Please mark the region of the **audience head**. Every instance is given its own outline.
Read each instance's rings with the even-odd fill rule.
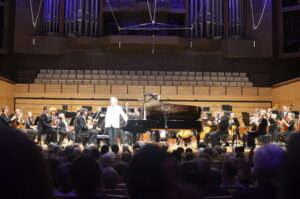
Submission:
[[[235,177],[238,173],[238,167],[236,162],[234,158],[233,158],[226,160],[223,165],[223,177],[226,178],[230,179],[235,178]]]
[[[72,183],[76,191],[79,195],[86,194],[95,193],[100,189],[101,173],[100,168],[96,160],[91,157],[87,156],[83,156],[74,161],[71,168],[71,175]]]
[[[106,167],[108,168],[104,168],[102,172],[102,182],[103,188],[108,189],[115,189],[117,185],[118,179],[118,174],[115,169],[111,167]]]
[[[299,194],[300,174],[300,169],[299,171],[300,165],[300,161],[299,157],[300,151],[300,135],[299,133],[295,133],[291,135],[290,140],[287,147],[287,153],[286,158],[284,162],[284,166],[282,172],[282,182],[283,194],[283,198],[289,199],[293,199]]]
[[[129,166],[128,173],[128,190],[130,195],[132,199],[142,199],[165,198],[169,190],[170,184],[175,182],[176,176],[176,165],[174,160],[168,154],[158,147],[154,145],[146,145],[140,149],[138,153],[134,156]]]
[[[166,152],[167,152],[169,147],[167,143],[163,143],[165,144],[162,144],[162,150]]]
[[[101,154],[98,148],[96,147],[92,147],[90,152],[90,156],[94,158],[95,160],[99,160],[99,159],[101,155]]]
[[[185,155],[185,161],[189,161],[193,160],[195,156],[194,155],[192,152],[187,152]]]
[[[109,152],[109,146],[107,145],[103,145],[100,150],[101,150],[101,155],[103,155],[108,152]]]
[[[133,150],[137,149],[141,147],[139,143],[137,143],[133,145]]]
[[[193,153],[193,150],[190,148],[186,148],[185,153]]]
[[[103,156],[102,154],[101,160],[101,164],[103,168],[110,167],[112,167],[114,163],[115,159],[115,157],[114,153],[110,152],[107,153],[106,152]]]
[[[214,149],[218,154],[219,155],[223,154],[222,153],[222,149],[221,146],[215,146]]]
[[[216,168],[211,168],[209,181],[208,186],[212,188],[212,187],[217,188],[221,185],[222,181],[222,174],[220,170]]]
[[[70,163],[63,163],[57,167],[56,172],[56,177],[59,190],[60,191],[63,193],[67,193],[73,190],[73,188],[71,180],[71,168],[72,164]]]
[[[119,151],[119,146],[117,144],[113,144],[115,145],[112,145],[111,149],[113,153],[117,154]]]
[[[36,199],[45,199],[51,198],[52,194],[52,188],[51,179],[49,175],[49,171],[45,162],[42,154],[38,147],[31,141],[27,137],[27,136],[13,128],[1,127],[0,128],[0,178],[2,182],[1,185],[0,194],[1,198],[6,199],[10,198],[19,199],[27,198]]]
[[[227,151],[227,150],[226,146],[221,146],[222,150],[222,153],[226,153]]]
[[[283,163],[286,153],[280,146],[272,144],[267,144],[256,151],[254,155],[254,166],[255,172],[259,185],[264,186],[272,186],[277,183],[278,183],[278,174],[280,169],[283,164]]]
[[[184,149],[182,147],[178,147],[177,149],[178,153],[183,154],[184,153]]]
[[[125,162],[129,163],[131,159],[132,156],[131,153],[132,152],[124,151],[122,154],[121,158],[123,162]]]

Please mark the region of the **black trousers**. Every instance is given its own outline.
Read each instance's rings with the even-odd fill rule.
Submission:
[[[111,127],[107,128],[107,130],[110,140],[110,146],[115,145],[119,144],[118,143],[118,139],[120,136],[120,128],[116,128]]]
[[[289,138],[292,133],[292,131],[285,131],[287,132],[278,133],[275,138],[275,142],[278,143],[279,139],[282,138],[283,140],[283,142],[287,143]]]
[[[49,144],[51,142],[57,142],[57,133],[54,129],[50,128],[45,128],[47,129],[40,129],[38,132],[38,140],[39,144],[41,141],[41,137],[42,135],[46,135],[45,144]]]
[[[239,133],[239,130],[236,130],[233,132],[232,145],[234,145],[235,141],[237,145],[237,139],[241,139],[241,137]]]
[[[216,146],[220,146],[221,145],[220,140],[221,140],[221,136],[225,136],[229,134],[228,131],[228,130],[226,131],[217,131],[212,133],[211,137],[211,141],[212,147]],[[229,145],[227,140],[225,140],[227,146],[228,145]]]
[[[247,144],[248,147],[254,148],[256,147],[255,142],[255,138],[260,136],[263,135],[264,135],[264,133],[257,131],[253,131],[255,132],[250,132],[248,133]]]
[[[33,129],[26,129],[27,134],[30,140],[34,141],[36,137],[37,135],[38,137],[38,132],[40,131]]]
[[[81,132],[83,133],[78,133],[76,136],[76,140],[78,143],[81,139],[83,145],[85,146],[87,143],[90,144],[95,144],[96,146],[97,142],[97,137],[98,131],[91,129],[90,129],[86,131]],[[87,139],[84,139],[82,138],[86,137],[88,138],[88,142]]]
[[[61,145],[64,139],[67,137],[70,139],[71,139],[71,133],[68,132],[64,130],[60,129],[58,133],[59,133],[60,137],[59,141],[58,142],[59,145]]]

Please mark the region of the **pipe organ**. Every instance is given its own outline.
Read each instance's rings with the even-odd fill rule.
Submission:
[[[64,32],[66,36],[89,36],[94,37],[99,36],[99,31],[100,7],[99,0],[65,0],[65,11]]]
[[[44,24],[43,31],[47,33],[58,33],[59,31],[59,20],[60,16],[59,15],[60,5],[60,1],[58,0],[46,0],[44,1],[44,5],[43,24]]]
[[[171,18],[176,15],[178,19],[181,17],[181,22],[176,26],[181,27],[187,27],[186,35],[182,35],[193,39],[206,38],[220,39],[225,35],[224,31],[228,29],[228,37],[243,36],[243,18],[244,14],[243,5],[243,0],[186,0],[157,0],[157,8],[161,7],[165,7],[170,9],[170,17],[164,17],[176,25],[176,22]],[[106,0],[43,0],[43,33],[55,33],[66,36],[83,36],[96,37],[100,36],[100,25],[106,28],[112,28],[109,24],[117,25],[113,20],[111,11]],[[139,3],[145,4],[147,0],[109,0],[109,4],[113,8],[115,16],[119,17],[119,9],[114,9],[121,7],[131,7]],[[133,21],[129,21],[125,18],[121,18],[122,25],[127,24],[135,25]],[[148,0],[151,4],[151,11],[154,12],[153,7],[155,0]],[[139,11],[139,15],[145,15],[150,14],[146,8],[144,14]],[[168,10],[161,10],[157,12],[169,12]],[[228,24],[228,27],[224,28],[224,24]],[[109,31],[105,30],[105,33],[110,34]],[[179,11],[173,12],[173,10],[180,9]],[[137,14],[136,18],[138,22],[139,17]],[[160,34],[165,34],[163,29]],[[142,19],[148,16],[141,16]],[[126,34],[131,34],[129,30]],[[124,32],[119,32],[119,34],[124,34]],[[125,9],[121,12],[127,12]],[[99,18],[103,15],[103,19]],[[159,16],[157,20],[159,23]]]
[[[228,30],[229,30],[228,34],[230,37],[237,36],[242,36],[243,32],[243,0],[228,0],[228,2],[223,0],[190,0],[189,9],[189,21],[191,25],[192,29],[191,34],[191,38],[220,38],[224,36],[224,21],[227,20],[229,25]],[[225,3],[228,3],[228,19],[224,19],[225,13]]]
[[[229,8],[228,13],[229,19],[228,17],[229,27],[229,36],[233,37],[234,36],[241,36],[243,32],[242,30],[243,28],[243,0],[229,0]]]

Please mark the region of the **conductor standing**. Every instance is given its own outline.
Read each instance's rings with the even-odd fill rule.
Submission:
[[[120,135],[120,117],[121,115],[125,122],[127,122],[128,118],[126,114],[124,112],[121,106],[118,105],[118,101],[117,98],[113,97],[112,96],[110,100],[111,104],[112,105],[108,106],[106,115],[105,120],[105,127],[107,130],[110,140],[110,145],[113,145],[118,144],[118,139]]]

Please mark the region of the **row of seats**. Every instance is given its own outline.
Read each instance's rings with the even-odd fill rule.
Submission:
[[[178,71],[139,71],[119,70],[71,70],[51,69],[42,69],[41,71],[40,69],[40,74],[71,74],[92,75],[136,75],[140,76],[144,75],[147,76],[151,75],[156,76],[199,76],[218,77],[247,77],[247,73],[241,73],[233,72],[235,73],[227,72],[198,72]]]
[[[71,79],[35,79],[35,83],[38,84],[83,84],[88,85],[92,84],[99,85],[149,85],[170,86],[228,86],[232,87],[239,86],[245,86],[250,87],[254,85],[250,82],[232,82],[224,81],[226,82],[214,81],[209,81],[205,82],[201,81],[158,81],[155,80],[151,81],[145,81],[123,80],[93,80]]]
[[[177,76],[173,75],[173,76],[168,75],[164,76],[160,76],[148,75],[150,76],[142,75],[105,75],[77,74],[38,74],[37,78],[40,79],[60,79],[77,80],[75,79],[84,80],[114,80],[135,81],[224,81],[245,82],[249,82],[249,78],[248,77],[234,76]]]

